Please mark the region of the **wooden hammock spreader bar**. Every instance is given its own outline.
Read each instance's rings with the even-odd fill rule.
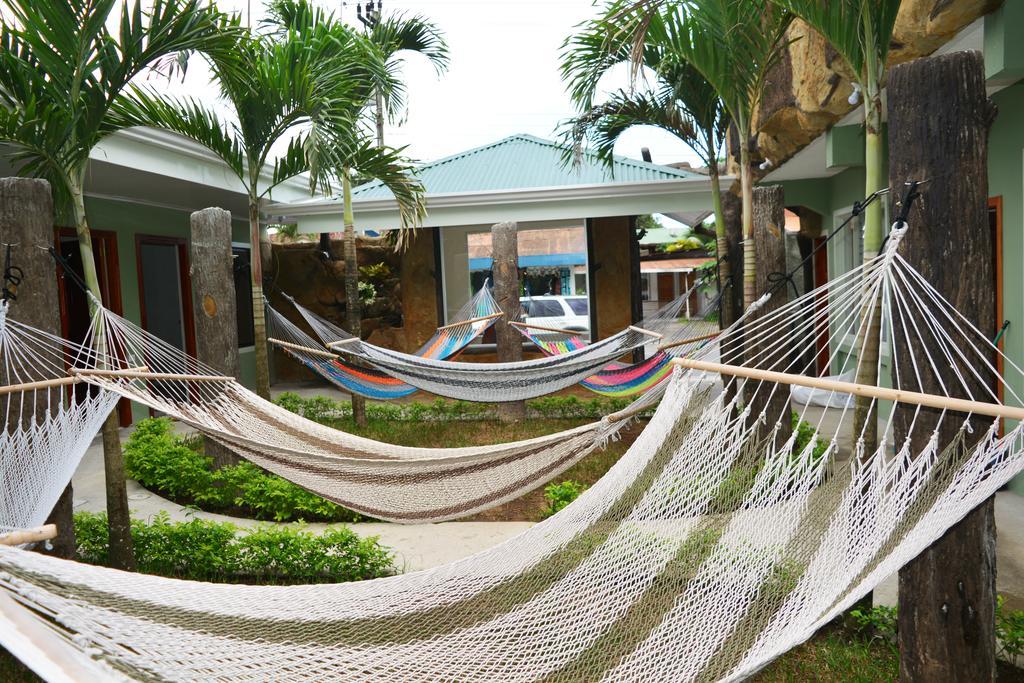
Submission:
[[[38,542],[56,538],[57,534],[57,528],[55,524],[47,524],[39,527],[18,530],[7,533],[0,534],[0,545],[12,546]]]
[[[82,381],[81,378],[74,376],[65,377],[4,386],[0,386],[0,395],[5,395],[18,392],[26,392],[39,389],[45,389],[49,388],[76,384]]]
[[[807,387],[877,399],[908,403],[939,409],[1019,420],[1024,420],[1024,408],[930,394],[801,375],[681,358],[677,358],[670,362],[685,368],[752,379]]]
[[[664,335],[659,333],[655,332],[639,327],[633,325],[629,325],[627,329],[632,330],[636,332],[649,335],[660,339],[664,339]]]
[[[482,322],[500,317],[504,315],[504,313],[499,312],[497,313],[491,314],[462,321],[451,323],[437,328],[437,331],[445,330],[478,322]]]
[[[122,370],[97,370],[72,368],[72,374],[84,376],[94,376],[129,379],[138,379],[154,381],[195,381],[218,382],[235,381],[235,377],[227,376],[169,373],[156,373],[145,370],[132,369]]]
[[[313,355],[334,359],[338,358],[337,354],[332,353],[321,349],[317,349],[273,338],[268,338],[268,342],[272,343],[281,347]]]
[[[569,335],[572,336],[577,336],[582,332],[572,330],[550,327],[530,323],[526,323],[515,321],[509,321],[509,325],[522,328],[542,330],[543,331]]]
[[[716,337],[721,333],[717,331],[716,332],[701,336],[694,337],[658,346],[658,350],[661,351],[689,344],[708,340]]]
[[[356,343],[362,340],[358,337],[350,337],[352,338],[343,339],[329,342],[325,345],[330,348],[338,347],[346,345]]]

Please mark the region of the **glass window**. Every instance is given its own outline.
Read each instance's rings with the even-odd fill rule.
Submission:
[[[523,304],[527,312],[530,317],[560,317],[564,315],[561,305],[555,300],[524,300]]]
[[[589,303],[587,298],[567,298],[566,301],[574,314],[579,315],[588,315],[589,309]]]

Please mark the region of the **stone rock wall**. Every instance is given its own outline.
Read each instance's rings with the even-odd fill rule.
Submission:
[[[847,102],[852,90],[852,75],[846,70],[844,62],[822,37],[802,22],[798,21],[789,29],[788,36],[792,41],[785,56],[770,75],[767,90],[754,124],[759,133],[756,143],[755,164],[768,158],[776,168],[824,132],[857,106]],[[889,54],[889,66],[930,54],[976,19],[998,8],[1004,0],[903,0]],[[765,175],[770,169],[761,171],[755,167],[755,177]],[[737,172],[734,158],[730,164],[730,172]]]

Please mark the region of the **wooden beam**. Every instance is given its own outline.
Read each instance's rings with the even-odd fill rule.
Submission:
[[[327,351],[293,343],[273,338],[268,338],[268,342],[287,349],[313,355],[335,359],[340,358],[338,355]]]
[[[501,317],[505,313],[500,312],[484,316],[477,317],[462,321],[451,323],[437,328],[438,331],[449,329],[466,325],[470,325],[479,322],[490,320]]]
[[[659,333],[655,332],[639,327],[633,325],[629,325],[627,329],[640,333],[652,336],[660,339],[664,339],[664,335]]]
[[[1024,420],[1024,408],[903,390],[807,376],[677,357],[670,362],[685,368],[751,379],[799,386],[909,404],[914,404],[938,409],[1019,420]]]
[[[67,377],[3,386],[0,386],[0,395],[6,395],[19,392],[27,392],[42,389],[46,389],[59,386],[64,386],[76,384],[82,381],[80,377],[73,376]]]
[[[721,331],[716,331],[716,332],[665,344],[658,347],[658,351],[662,351],[693,343],[709,340],[718,337]]]
[[[154,381],[185,381],[218,382],[236,381],[235,377],[227,376],[169,373],[156,373],[138,369],[118,370],[97,370],[72,368],[70,373],[86,377],[94,376],[118,379],[134,379]]]
[[[494,281],[494,297],[499,307],[505,311],[516,312],[520,311],[517,227],[516,222],[503,222],[491,226],[492,270]],[[523,360],[522,337],[519,332],[503,322],[498,322],[495,326],[496,355],[499,362],[517,362]],[[500,419],[505,422],[510,422],[525,419],[526,413],[525,401],[499,403],[497,410]]]
[[[13,531],[8,533],[0,534],[0,545],[11,546],[20,545],[44,541],[53,539],[57,537],[57,525],[52,523],[37,527]]]
[[[327,342],[326,346],[330,348],[345,346],[345,345],[357,343],[363,341],[358,337],[352,337],[344,339]]]
[[[519,328],[535,329],[548,332],[563,334],[574,336],[579,336],[580,332],[566,329],[550,327],[535,324],[516,321],[508,321],[509,325]]]

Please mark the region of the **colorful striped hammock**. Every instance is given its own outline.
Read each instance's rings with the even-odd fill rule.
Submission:
[[[680,327],[678,321],[684,305],[692,292],[692,288],[638,324],[643,328],[659,331],[671,324],[677,327],[662,342],[656,352],[648,358],[636,363],[611,363],[596,374],[580,382],[582,386],[596,393],[611,397],[624,397],[636,395],[660,383],[671,374],[672,368],[670,361],[695,349],[716,335],[718,331],[718,324],[702,319],[686,319]],[[555,356],[578,350],[588,345],[577,332],[546,327],[520,322],[510,322],[517,329],[546,355]]]
[[[267,316],[274,337],[271,341],[316,374],[345,391],[378,400],[397,399],[414,393],[417,388],[378,369],[356,365],[338,358],[336,354],[318,350],[324,346],[336,346],[354,338],[339,327],[295,302],[291,297],[287,297],[321,340],[316,340],[267,304]],[[502,313],[491,295],[489,287],[483,287],[453,318],[453,322],[438,328],[429,340],[414,353],[419,356],[437,360],[449,359],[456,356],[477,337],[488,329]]]

